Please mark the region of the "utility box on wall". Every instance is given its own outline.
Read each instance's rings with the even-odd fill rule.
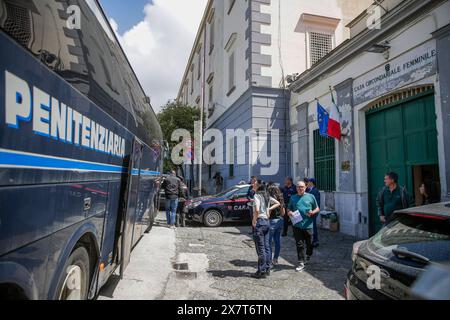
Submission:
[[[339,222],[338,215],[336,212],[328,211],[322,211],[320,214],[319,221],[319,225],[318,225],[321,229],[328,230],[332,232],[338,232],[339,230]]]

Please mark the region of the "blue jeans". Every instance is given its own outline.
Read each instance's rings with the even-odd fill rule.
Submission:
[[[313,223],[313,233],[314,231],[313,239],[313,243],[314,245],[319,244],[319,240],[318,233],[317,222],[318,216],[317,214],[314,218]]]
[[[284,224],[284,219],[281,218],[279,219],[270,220],[270,235],[269,239],[270,249],[271,252],[270,257],[276,260],[279,258],[281,249],[281,234],[283,230]],[[275,247],[275,251],[273,253],[272,249],[272,245],[274,243]]]
[[[258,272],[264,273],[270,270],[271,258],[271,253],[269,240],[270,234],[270,224],[268,220],[262,219],[258,219],[257,225],[254,229],[254,239],[256,247],[258,258]]]
[[[177,199],[166,199],[166,214],[167,224],[170,226],[174,226],[176,221],[176,217],[179,200]]]

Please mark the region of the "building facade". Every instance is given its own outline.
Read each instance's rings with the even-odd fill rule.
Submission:
[[[260,176],[267,181],[281,182],[285,176],[291,175],[291,142],[289,102],[290,96],[285,80],[288,75],[308,69],[334,48],[349,38],[349,31],[346,25],[372,2],[367,0],[321,0],[313,2],[292,0],[209,0],[181,83],[177,101],[204,109],[206,117],[206,129],[214,128],[225,134],[227,130],[241,129],[249,134],[245,141],[228,137],[223,141],[224,151],[214,157],[225,159],[225,154],[235,160],[233,164],[217,164],[204,167],[204,187],[208,192],[212,186],[211,178],[217,172],[221,172],[227,186],[233,185],[254,175]],[[265,172],[260,169],[268,167],[267,162],[261,161],[261,150],[267,150],[273,165],[279,169],[274,173],[272,169]],[[245,165],[236,158],[245,153],[246,160]],[[271,137],[279,140],[279,144],[271,144]]]
[[[368,23],[373,18],[366,11],[350,23],[351,38],[298,77],[292,85],[291,120],[293,160],[292,167],[296,177],[311,176],[318,178],[320,189],[324,191],[327,209],[338,212],[343,233],[365,238],[375,233],[380,227],[376,209],[376,197],[383,184],[385,172],[396,171],[400,177],[400,184],[406,186],[418,206],[423,200],[418,188],[424,183],[432,201],[450,200],[450,141],[445,138],[450,136],[450,59],[448,54],[450,43],[450,2],[435,0],[385,0],[379,2],[381,15],[377,28]],[[320,136],[318,127],[316,98],[324,106],[330,107],[332,102],[331,88],[341,115],[343,138],[339,141]]]

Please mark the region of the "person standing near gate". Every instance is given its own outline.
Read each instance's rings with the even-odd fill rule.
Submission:
[[[274,267],[278,265],[278,260],[280,255],[281,249],[281,234],[283,229],[284,223],[285,211],[286,205],[285,207],[283,196],[278,186],[273,183],[269,183],[268,188],[268,192],[270,197],[278,202],[280,206],[270,212],[270,235],[269,240],[271,255],[271,266]],[[274,253],[272,250],[272,243],[275,247]]]
[[[217,172],[213,178],[215,182],[216,194],[218,194],[222,191],[224,183],[224,181],[223,177],[222,177],[220,172]]]
[[[182,194],[179,195],[179,203],[177,209],[176,226],[179,227],[185,227],[185,206],[186,202],[189,198],[189,190],[187,186],[184,181],[184,177],[177,177],[180,181],[181,185]]]
[[[256,192],[254,189],[254,184],[257,183],[257,179],[258,180],[256,176],[252,176],[250,182],[249,181],[250,186],[247,193],[247,199],[249,203],[251,203],[252,204],[248,206],[249,208],[249,215],[251,221],[253,217],[254,207],[253,209],[254,197],[256,193]],[[249,233],[251,235],[253,235],[253,228],[252,228]]]
[[[282,188],[282,192],[284,200],[286,206],[286,210],[292,195],[296,194],[296,189],[293,183],[293,179],[291,177],[287,177],[284,184],[284,188]],[[286,214],[284,218],[284,223],[282,237],[287,237],[288,233],[289,224],[291,223],[289,218]]]
[[[179,200],[179,195],[183,194],[182,185],[180,179],[178,179],[174,170],[172,170],[169,176],[165,178],[161,186],[161,188],[165,190],[166,204],[166,213],[167,223],[170,228],[175,229],[176,218]]]
[[[291,219],[297,216],[300,221],[293,226],[299,263],[296,269],[297,272],[302,272],[305,268],[306,263],[310,261],[314,250],[312,242],[313,234],[313,227],[314,217],[321,211],[317,204],[316,200],[313,195],[306,193],[306,185],[304,181],[300,181],[297,185],[297,194],[292,196],[288,208],[288,214]],[[306,255],[305,252],[305,247],[306,249]]]
[[[315,197],[317,204],[320,209],[321,206],[321,196],[320,192],[317,188],[317,183],[315,179],[313,178],[309,178],[307,186],[308,186],[307,191],[307,193],[311,194]],[[315,215],[317,216],[314,216],[313,230],[314,234],[313,239],[313,245],[315,248],[319,247],[319,241],[317,223],[317,219],[319,215]]]
[[[280,205],[280,203],[274,199],[270,197],[265,186],[262,181],[259,180],[253,183],[253,190],[255,191],[253,208],[254,210],[252,222],[254,239],[257,253],[258,255],[258,271],[251,277],[258,279],[263,279],[270,275],[271,259],[271,253],[269,241],[270,233],[270,226],[269,219],[271,211],[277,209]]]
[[[397,173],[393,172],[390,172],[385,175],[384,183],[385,181],[385,186],[379,193],[377,198],[378,214],[380,218],[380,222],[385,225],[391,221],[394,212],[398,210],[406,209],[413,206],[412,200],[405,187],[400,186],[398,183],[399,177]]]

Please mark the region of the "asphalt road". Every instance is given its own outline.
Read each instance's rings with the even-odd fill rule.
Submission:
[[[315,251],[312,261],[303,273],[296,273],[294,265],[298,262],[291,230],[289,237],[283,239],[280,264],[268,279],[256,280],[249,276],[256,271],[257,260],[254,244],[249,233],[250,228],[241,224],[230,223],[215,229],[209,229],[197,224],[191,224],[186,228],[180,228],[175,231],[166,228],[164,224],[164,215],[161,214],[156,226],[140,243],[133,254],[131,263],[126,272],[124,280],[112,279],[101,295],[99,299],[169,299],[173,300],[184,299],[193,300],[197,299],[216,300],[234,299],[287,300],[343,300],[343,287],[347,273],[351,266],[351,254],[352,246],[356,239],[337,233],[320,231],[321,246]]]

